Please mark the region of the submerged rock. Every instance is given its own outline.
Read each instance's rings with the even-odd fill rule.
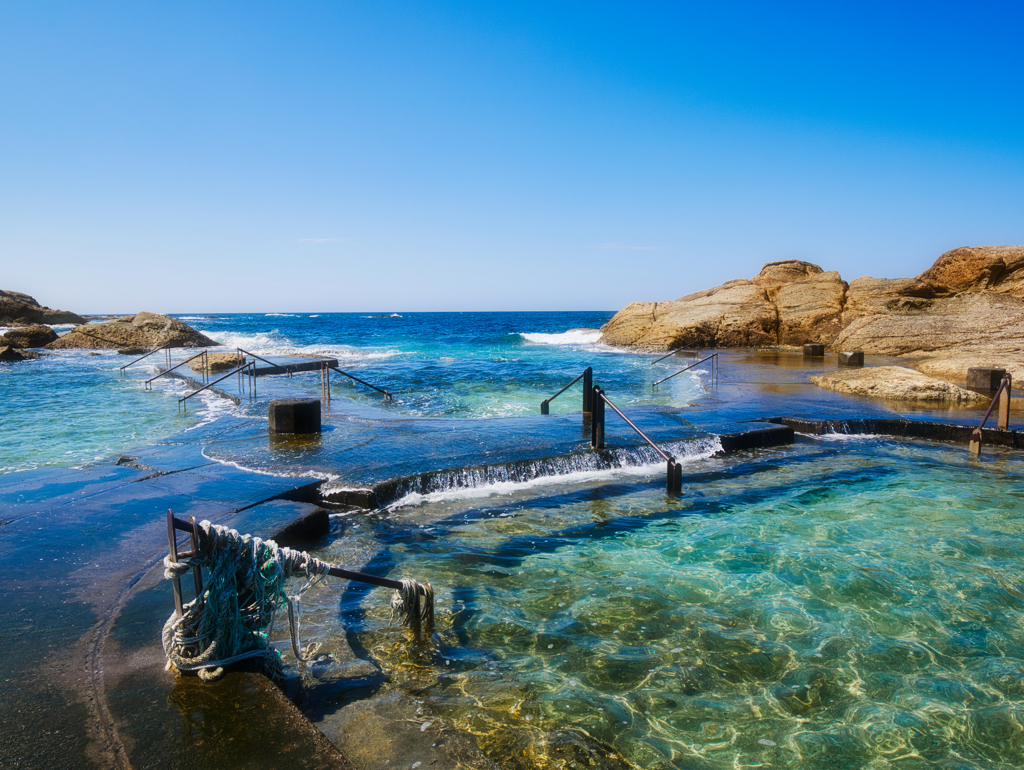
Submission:
[[[39,324],[15,328],[0,336],[0,343],[17,348],[40,348],[58,339],[58,335],[54,332],[52,328],[46,325]]]
[[[962,404],[980,403],[989,399],[984,396],[949,383],[929,377],[912,369],[893,366],[859,369],[845,369],[810,377],[811,382],[826,389],[841,393],[893,400],[912,401],[935,401]]]
[[[24,360],[25,358],[21,351],[9,346],[0,346],[0,362],[15,362]]]
[[[86,321],[82,316],[66,311],[52,309],[41,305],[31,296],[18,292],[0,290],[0,325],[9,326],[15,326],[37,324],[82,324]]]
[[[141,348],[149,350],[166,345],[172,347],[209,347],[220,345],[181,321],[166,316],[145,312],[132,316],[126,316],[107,322],[80,326],[46,346],[51,349],[110,349]]]

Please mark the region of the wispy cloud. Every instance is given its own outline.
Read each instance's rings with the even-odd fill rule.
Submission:
[[[297,239],[297,242],[302,243],[337,243],[346,242],[350,239],[346,238],[329,237],[327,238],[301,238]]]
[[[619,243],[604,243],[596,245],[596,248],[603,249],[632,250],[664,250],[665,247],[651,246],[642,246]]]

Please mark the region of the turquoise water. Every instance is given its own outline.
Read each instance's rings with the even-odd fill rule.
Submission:
[[[479,502],[453,499],[379,520],[342,518],[343,535],[321,555],[342,563],[374,553],[391,574],[413,576],[440,588],[440,629],[433,650],[411,650],[388,624],[386,591],[320,608],[310,616],[323,640],[348,631],[442,719],[472,734],[507,767],[582,767],[587,759],[612,767],[617,757],[636,767],[957,768],[1020,767],[1024,762],[1024,616],[1023,463],[1004,454],[973,463],[961,449],[873,440],[809,441],[791,449],[773,450],[739,460],[705,459],[689,467],[682,499],[672,500],[649,484],[621,480],[532,498]]]
[[[1024,539],[1020,523],[1024,466],[1015,454],[996,451],[971,461],[961,447],[838,437],[802,440],[792,447],[716,459],[696,445],[686,454],[683,496],[665,497],[661,464],[410,497],[381,512],[340,511],[334,518],[334,538],[317,555],[347,566],[432,582],[438,590],[439,630],[430,647],[415,647],[389,620],[387,591],[322,585],[306,594],[303,636],[329,650],[343,638],[382,667],[435,718],[472,735],[502,767],[786,768],[1010,768],[1024,765]],[[373,435],[377,421],[411,417],[468,419],[527,415],[588,365],[619,405],[681,407],[694,424],[788,414],[815,416],[889,414],[875,402],[829,395],[806,385],[810,364],[797,356],[724,355],[719,389],[704,365],[654,390],[650,384],[688,362],[612,350],[595,342],[610,313],[205,315],[184,319],[219,341],[262,355],[331,355],[348,371],[396,393],[392,405],[364,387],[337,381],[327,423],[357,414],[354,433]],[[7,440],[0,444],[0,470],[106,462],[142,444],[232,415],[263,421],[269,397],[319,393],[319,375],[260,378],[258,400],[237,405],[212,393],[183,415],[176,406],[186,384],[161,380],[151,392],[142,387],[154,366],[117,371],[129,358],[62,351],[36,361],[0,366],[0,412]],[[339,673],[329,657],[304,672],[304,697],[321,711]],[[579,390],[573,389],[551,404],[553,414],[579,412]],[[248,441],[269,470],[283,462],[263,441]]]

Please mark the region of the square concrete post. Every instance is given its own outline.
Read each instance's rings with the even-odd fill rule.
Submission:
[[[969,455],[980,456],[982,444],[982,430],[978,428],[973,431],[969,445]]]
[[[966,387],[973,390],[992,392],[996,390],[999,386],[1001,381],[1007,372],[1003,369],[984,367],[968,368]]]
[[[823,344],[815,343],[807,343],[803,345],[803,353],[804,357],[824,357],[825,353],[825,347]]]
[[[848,351],[838,353],[838,366],[856,367],[860,367],[864,365],[864,355],[862,351]]]
[[[582,413],[586,414],[590,414],[593,409],[592,400],[593,402],[593,387],[592,378],[593,372],[592,367],[588,367],[584,370],[583,377]]]

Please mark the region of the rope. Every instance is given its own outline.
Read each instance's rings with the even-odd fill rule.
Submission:
[[[199,525],[197,554],[176,562],[169,557],[164,558],[165,579],[180,578],[196,565],[205,567],[210,575],[206,590],[184,606],[182,615],[173,614],[164,625],[162,639],[169,669],[196,671],[205,682],[222,676],[225,666],[247,659],[261,659],[264,672],[273,679],[280,680],[284,674],[279,652],[270,647],[269,638],[278,607],[287,604],[291,649],[301,665],[318,654],[321,645],[312,643],[303,650],[300,639],[301,595],[327,575],[331,566],[304,552],[278,546],[272,539],[267,541],[204,520]],[[398,611],[401,624],[411,627],[418,640],[428,639],[433,631],[434,601],[432,586],[404,578],[391,600],[392,620]],[[294,575],[303,575],[307,578],[295,595],[287,596],[284,590],[285,580]]]
[[[240,534],[234,530],[204,521],[200,525],[198,554],[178,562],[165,558],[165,579],[179,578],[195,565],[201,565],[209,571],[208,589],[184,606],[182,615],[171,614],[163,629],[163,646],[170,665],[181,671],[196,671],[206,681],[218,678],[227,665],[248,659],[262,658],[263,667],[271,678],[283,678],[280,654],[269,646],[269,635],[279,606],[288,602],[291,635],[296,656],[301,662],[317,652],[309,649],[306,656],[299,653],[299,596],[326,575],[331,566],[306,553],[278,546],[274,541]],[[289,599],[284,592],[285,579],[294,575],[306,575],[306,580],[296,595]]]

